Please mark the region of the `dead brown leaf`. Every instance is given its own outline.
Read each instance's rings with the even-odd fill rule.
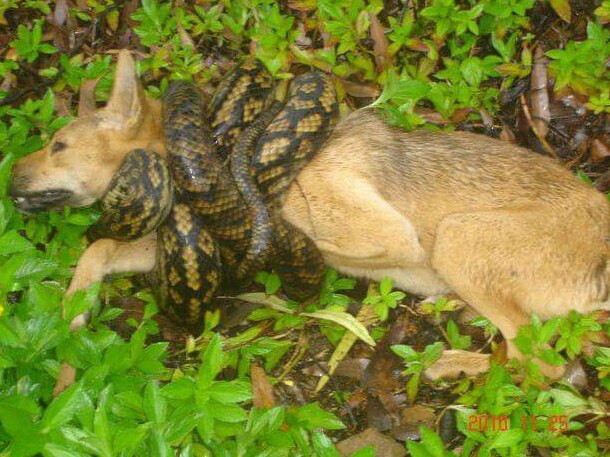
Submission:
[[[479,111],[482,121],[485,126],[485,127],[489,129],[493,127],[493,118],[485,108],[481,108]]]
[[[253,406],[257,408],[264,408],[268,409],[275,406],[275,400],[273,392],[273,388],[265,371],[259,366],[255,364],[252,364],[251,369],[251,376],[253,396]]]
[[[608,170],[599,176],[595,182],[595,187],[601,192],[605,193],[609,191],[610,191],[610,170]]]
[[[80,89],[79,95],[78,112],[78,116],[86,115],[94,111],[96,107],[95,102],[95,97],[94,93],[98,80],[88,80],[83,83]]]
[[[178,34],[180,38],[182,45],[186,47],[190,47],[194,49],[195,45],[193,39],[183,27],[180,22],[177,22],[177,26]]]
[[[420,438],[419,431],[419,427],[424,425],[430,428],[434,428],[435,416],[434,410],[432,408],[421,405],[415,405],[406,408],[401,411],[401,424],[390,431],[391,436],[402,441],[418,439]]]
[[[54,110],[57,115],[61,117],[72,117],[71,106],[72,93],[65,91],[63,92],[55,94],[54,103]]]
[[[340,80],[345,92],[351,96],[359,98],[376,98],[380,95],[380,90],[378,86],[372,83],[368,84],[360,83],[347,80]]]
[[[608,145],[598,138],[597,138],[592,141],[590,151],[590,162],[595,163],[610,157],[610,149]]]
[[[293,10],[305,12],[313,11],[316,7],[316,0],[288,0],[288,7]]]
[[[389,436],[383,434],[378,430],[374,428],[369,428],[358,434],[352,436],[338,443],[337,448],[341,456],[350,456],[359,450],[368,446],[373,447],[376,456],[393,457],[402,457],[407,455],[405,448]]]
[[[473,376],[488,370],[490,363],[490,354],[477,353],[463,350],[445,350],[440,358],[432,365],[424,371],[424,375],[429,379],[434,380],[441,379],[453,379],[458,378],[462,372],[468,376]]]
[[[69,10],[67,0],[57,0],[54,10],[53,15],[53,20],[56,26],[59,27],[63,26],[65,24],[69,14]]]
[[[541,136],[546,136],[548,132],[548,125],[551,119],[551,115],[549,101],[548,87],[547,60],[544,54],[544,51],[541,46],[537,46],[534,53],[534,61],[531,76],[531,88],[532,122]]]
[[[459,123],[465,121],[472,110],[473,109],[467,108],[461,108],[463,109],[458,109],[454,111],[454,112],[451,116],[451,121],[455,123]]]
[[[373,51],[377,70],[380,72],[386,69],[391,62],[391,59],[388,52],[388,41],[385,35],[385,30],[383,26],[376,15],[370,13],[370,35],[373,42]]]
[[[506,123],[502,122],[502,130],[499,136],[499,140],[506,141],[511,143],[515,143],[516,139],[515,135],[510,128]]]
[[[343,360],[338,364],[336,369],[334,373],[336,376],[340,376],[350,378],[359,381],[361,378],[364,371],[370,362],[370,360],[366,358],[348,358]]]
[[[56,397],[73,384],[74,384],[76,377],[76,369],[70,365],[66,362],[62,362],[57,380],[53,390],[53,396]]]

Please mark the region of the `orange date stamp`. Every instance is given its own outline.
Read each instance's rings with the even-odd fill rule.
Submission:
[[[508,416],[504,415],[478,414],[473,414],[468,416],[468,422],[467,427],[470,432],[500,432],[508,430],[515,427]],[[545,425],[546,429],[552,432],[563,432],[568,430],[568,419],[567,415],[552,415],[548,417]],[[538,418],[534,415],[522,415],[520,426],[523,431],[531,430],[535,431],[540,430]]]

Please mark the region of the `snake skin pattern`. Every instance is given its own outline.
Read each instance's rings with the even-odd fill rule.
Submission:
[[[160,308],[169,312],[195,334],[201,331],[205,309],[211,303],[221,284],[222,268],[218,243],[207,229],[206,225],[182,199],[182,195],[176,190],[176,200],[168,217],[158,230],[157,255],[157,266],[155,270],[155,293]]]
[[[268,201],[277,198],[287,190],[294,177],[315,154],[332,130],[338,119],[338,105],[333,83],[320,71],[312,71],[296,77],[291,84],[286,106],[274,120],[259,141],[256,153],[253,158],[254,175],[260,189]]]
[[[211,134],[218,154],[223,158],[227,158],[243,130],[256,119],[259,114],[266,110],[273,102],[273,91],[274,87],[273,78],[264,68],[261,64],[255,61],[251,61],[235,67],[223,78],[212,99],[208,111],[208,121],[212,130]]]
[[[273,78],[257,64],[247,63],[230,72],[219,88],[206,114],[201,95],[195,86],[186,82],[172,82],[163,99],[163,122],[166,140],[166,159],[148,151],[137,150],[129,154],[102,200],[103,216],[94,231],[116,239],[134,239],[156,228],[158,232],[158,250],[156,274],[156,294],[161,307],[169,311],[193,332],[199,331],[203,322],[203,312],[220,289],[234,291],[247,286],[260,269],[274,268],[281,277],[283,290],[290,298],[301,300],[316,294],[322,279],[324,265],[322,256],[309,238],[282,220],[277,210],[278,198],[320,146],[332,129],[338,115],[336,96],[331,81],[320,72],[312,72],[299,76],[292,82],[287,104],[283,105],[273,99]],[[206,118],[211,121],[212,131],[207,129]]]
[[[301,232],[291,227],[278,216],[277,199],[288,187],[298,172],[313,156],[330,133],[338,118],[338,104],[332,82],[322,72],[313,71],[298,76],[292,81],[286,105],[282,107],[276,102],[257,118],[253,124],[241,134],[230,156],[230,163],[232,175],[250,210],[253,214],[253,234],[250,254],[241,265],[255,272],[270,258],[282,281],[282,289],[290,297],[299,300],[312,296],[319,288],[324,268],[323,258],[313,242]],[[269,247],[268,236],[273,236],[273,245]]]
[[[168,165],[172,173],[175,185],[179,189],[183,199],[196,214],[201,218],[212,235],[218,242],[221,247],[221,256],[224,268],[227,273],[226,282],[238,281],[240,287],[244,285],[242,279],[230,273],[235,272],[243,254],[249,248],[251,235],[251,220],[246,216],[247,208],[229,172],[212,146],[209,133],[204,125],[204,112],[201,95],[195,85],[182,81],[177,81],[172,83],[164,95],[163,104],[163,121]]]
[[[118,171],[110,183],[106,192],[100,201],[102,213],[100,220],[90,228],[87,234],[90,240],[111,236],[118,240],[132,240],[145,235],[158,227],[167,216],[171,208],[173,195],[173,190],[170,173],[164,160],[156,152],[137,149],[127,155]]]

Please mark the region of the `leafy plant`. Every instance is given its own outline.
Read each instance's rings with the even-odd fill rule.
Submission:
[[[25,60],[30,63],[37,59],[40,53],[45,54],[53,54],[58,50],[50,44],[41,42],[42,38],[42,20],[35,20],[30,31],[24,24],[19,24],[17,32],[17,39],[13,40],[10,44],[15,50],[18,58]]]
[[[600,381],[601,385],[610,391],[610,348],[606,347],[596,347],[594,355],[591,361],[591,364],[596,367]]]
[[[379,283],[379,287],[378,291],[371,289],[363,301],[363,304],[373,306],[376,313],[383,322],[388,318],[389,309],[395,309],[399,301],[403,299],[406,295],[402,292],[398,291],[392,291],[393,287],[393,282],[390,278],[386,277]]]
[[[410,401],[413,402],[418,394],[422,375],[424,371],[437,361],[441,357],[443,349],[442,343],[439,342],[426,346],[423,352],[418,352],[408,345],[395,345],[391,346],[392,351],[402,358],[407,366],[407,369],[402,373],[406,376],[410,375],[407,385],[407,394]]]
[[[555,90],[560,90],[568,85],[577,91],[589,95],[607,94],[610,89],[610,78],[607,73],[606,62],[610,55],[610,32],[599,24],[590,21],[587,26],[587,40],[579,42],[569,41],[565,48],[550,50],[545,54],[553,60],[549,64],[549,69],[552,75],[556,77],[557,81]]]
[[[423,426],[419,428],[419,433],[421,437],[421,442],[417,443],[413,441],[407,442],[407,447],[410,453],[414,457],[427,457],[431,456],[438,457],[455,457],[458,455],[453,452],[445,450],[445,445],[439,436],[432,430],[427,427]]]
[[[434,323],[438,325],[442,321],[441,317],[443,313],[455,311],[458,307],[458,300],[450,300],[445,296],[443,296],[434,301],[425,301],[419,305],[419,309],[423,314],[432,315]]]
[[[450,345],[453,349],[469,349],[472,343],[470,335],[462,335],[459,333],[459,329],[456,323],[450,318],[447,323],[446,331],[448,340]]]

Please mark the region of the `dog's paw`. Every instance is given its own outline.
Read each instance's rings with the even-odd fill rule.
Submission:
[[[62,362],[58,376],[53,391],[53,396],[56,397],[66,389],[72,385],[73,385],[76,379],[76,369],[70,365],[66,362]]]
[[[489,368],[491,355],[472,352],[461,350],[445,350],[439,359],[434,364],[424,371],[424,375],[429,379],[433,380],[442,379],[455,379],[462,373],[471,376],[486,372]]]

